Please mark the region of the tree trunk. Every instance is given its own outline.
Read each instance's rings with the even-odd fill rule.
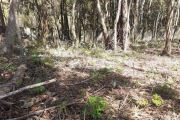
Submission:
[[[122,0],[121,3],[121,9],[120,18],[118,22],[118,28],[117,41],[119,46],[125,51],[129,48],[129,41],[130,43],[129,38],[129,10],[131,10],[127,8],[131,6],[128,6],[127,0]]]
[[[41,5],[39,5],[37,0],[35,0],[35,4],[37,8],[37,12],[38,18],[37,17],[38,25],[38,37],[42,37],[43,34],[42,29],[42,19],[41,14],[42,16],[41,9]]]
[[[59,49],[60,45],[60,41],[61,37],[60,39],[61,34],[59,30],[60,27],[58,22],[59,20],[59,16],[57,10],[58,12],[58,6],[57,2],[59,2],[57,0],[53,0],[52,3],[51,7],[54,13],[53,18],[54,16],[54,22],[55,26],[53,26],[53,31],[52,32],[53,34],[54,46],[57,46]]]
[[[15,16],[17,9],[16,0],[12,0],[10,3],[10,8],[9,12],[8,23],[5,33],[5,35],[3,43],[3,49],[5,56],[12,57],[13,48],[15,33]]]
[[[154,30],[154,36],[153,36],[156,41],[157,35],[158,25],[160,17],[160,13],[158,13],[155,23]]]
[[[80,3],[78,1],[77,6],[77,21],[76,25],[77,31],[77,35],[78,35],[76,43],[76,47],[78,47],[80,42],[81,42],[81,20],[82,22],[81,18],[81,14],[80,16],[81,12],[80,12],[82,9],[82,7]],[[82,23],[82,25],[83,25],[83,24]]]
[[[136,41],[138,33],[139,27],[139,0],[135,0],[135,4],[134,2],[135,6],[134,15],[134,24],[133,33],[133,37],[134,43]]]
[[[169,55],[167,56],[171,55],[171,48],[172,34],[172,24],[173,20],[174,6],[174,2],[176,1],[172,0],[171,1],[169,5],[168,12],[169,19],[168,17],[168,19],[166,29],[166,41],[165,46],[163,50],[161,55]]]
[[[64,7],[63,0],[61,0],[60,6],[61,20],[61,29],[62,33],[61,36],[61,40],[64,40],[64,17],[63,13],[64,9],[63,10]]]
[[[69,29],[68,19],[67,10],[66,0],[63,0],[63,2],[64,6],[63,4],[64,9],[63,13],[64,17],[64,33],[63,33],[66,37],[67,40],[70,40]]]
[[[14,15],[15,19],[14,18],[15,22],[15,30],[18,38],[18,42],[20,46],[20,55],[23,56],[24,54],[24,46],[23,45],[21,33],[19,25],[18,12],[20,11],[18,10],[19,4],[19,0],[16,0],[16,6]]]
[[[128,5],[127,8],[127,15],[126,28],[126,33],[124,47],[124,51],[127,51],[129,49],[130,41],[130,28],[129,19],[130,15],[131,1],[133,0],[130,0],[129,2],[129,6],[128,3],[126,4]]]
[[[114,23],[114,51],[118,50],[117,49],[117,24],[119,20],[119,15],[121,11],[120,12],[121,8],[121,0],[119,0],[118,4],[118,8],[116,16]]]
[[[105,22],[105,19],[104,19],[100,4],[99,0],[95,0],[97,1],[97,7],[98,11],[101,21],[102,28],[103,30],[103,34],[105,42],[105,49],[112,49],[112,45],[110,44],[110,40],[107,29]]]
[[[96,12],[96,7],[93,6],[96,6],[96,1],[93,1],[92,7],[94,7],[93,10],[93,28],[92,26],[93,34],[93,48],[95,45],[95,40],[96,26],[96,18],[95,20]]]
[[[72,9],[72,25],[71,30],[73,38],[73,41],[78,41],[77,40],[77,38],[75,28],[75,12],[76,0],[74,0],[74,1]],[[74,43],[75,42],[73,42],[73,43]]]
[[[143,9],[145,4],[145,0],[141,0],[140,3],[141,3],[140,12],[139,11],[140,15],[140,25],[142,25],[144,23],[142,22],[143,18],[144,10]]]
[[[1,2],[0,5],[0,17],[2,28],[2,32],[4,33],[6,28],[5,27],[5,22],[3,12],[1,5]]]
[[[47,9],[47,3],[46,0],[43,4],[42,11],[43,9],[42,14],[43,12],[42,18],[43,16],[43,21],[44,25],[43,23],[44,26],[43,29],[44,27],[43,32],[44,33],[43,36],[44,42],[48,42],[47,41],[49,34],[48,20],[47,16],[48,18]]]

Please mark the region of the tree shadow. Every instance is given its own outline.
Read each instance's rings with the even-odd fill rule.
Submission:
[[[46,60],[44,59],[38,60],[33,61],[32,58],[27,58],[26,62],[28,70],[25,75],[23,84],[20,87],[26,86],[35,83],[38,78],[42,82],[50,79],[57,78],[57,82],[51,84],[45,85],[45,90],[36,93],[30,94],[28,90],[24,92],[11,97],[7,99],[8,101],[15,102],[23,99],[24,101],[28,98],[35,98],[36,100],[33,106],[26,109],[17,109],[17,107],[13,107],[12,117],[18,117],[27,114],[27,111],[34,112],[46,108],[54,106],[59,106],[58,109],[53,109],[47,111],[55,116],[59,115],[61,118],[68,119],[84,119],[83,109],[84,111],[87,106],[89,96],[103,97],[111,106],[106,111],[102,113],[102,117],[98,120],[113,119],[131,119],[128,117],[131,113],[131,107],[136,104],[132,94],[140,94],[136,91],[138,88],[136,83],[132,82],[134,78],[124,76],[119,72],[106,68],[94,69],[93,67],[89,67],[81,62],[87,61],[82,57],[49,57],[56,62],[54,66],[48,66],[45,64]],[[153,86],[144,87],[150,91],[154,90],[153,93],[161,94],[164,100],[165,98],[174,100],[173,94],[169,93],[167,97],[163,96],[162,91]],[[5,115],[11,110],[9,109],[5,110],[0,110],[5,116],[0,116],[5,119],[9,116]],[[93,119],[88,116],[86,116],[86,119]],[[178,99],[175,100],[179,107]],[[49,115],[49,120],[53,117]],[[168,98],[171,94],[173,96]],[[56,117],[53,118],[56,119]]]

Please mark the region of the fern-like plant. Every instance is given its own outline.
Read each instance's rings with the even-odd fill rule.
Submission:
[[[157,94],[154,94],[152,100],[152,101],[155,105],[159,107],[160,106],[164,103],[163,99],[161,98],[162,97]]]
[[[104,99],[105,98],[96,97],[93,96],[89,97],[89,103],[88,103],[86,111],[87,111],[87,115],[95,119],[100,118],[101,117],[101,113],[107,105],[107,104]]]

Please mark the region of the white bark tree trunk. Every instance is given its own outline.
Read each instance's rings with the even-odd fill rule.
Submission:
[[[77,42],[77,38],[75,28],[75,12],[76,0],[74,0],[73,6],[72,9],[72,25],[71,30],[73,38],[74,39],[72,40]],[[78,47],[78,43],[77,46],[75,47]],[[74,43],[74,42],[73,41],[73,43]]]
[[[173,20],[174,6],[175,0],[171,0],[169,6],[168,11],[168,15],[169,17],[167,22],[166,31],[166,41],[165,45],[164,50],[163,50],[161,55],[169,55],[167,56],[171,55],[171,48],[172,34],[172,28]]]
[[[118,9],[116,14],[116,18],[114,22],[114,51],[118,50],[117,49],[117,24],[119,20],[119,17],[121,9],[121,0],[119,0],[118,5]]]
[[[97,7],[98,11],[101,21],[102,28],[103,30],[103,34],[105,42],[105,49],[112,49],[112,47],[110,43],[109,44],[110,40],[109,42],[109,37],[107,29],[105,22],[104,16],[102,11],[101,8],[99,0],[95,0],[97,1]]]
[[[11,57],[13,52],[13,48],[15,36],[17,33],[19,44],[20,42],[21,52],[21,56],[23,53],[23,47],[21,39],[20,28],[19,30],[18,15],[18,0],[11,0],[10,5],[9,15],[8,19],[8,23],[5,33],[5,35],[3,43],[3,49],[5,56]]]

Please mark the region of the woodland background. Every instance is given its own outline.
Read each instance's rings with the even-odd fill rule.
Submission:
[[[0,0],[0,7],[0,83],[0,118],[5,119],[56,119],[63,120],[80,119],[125,120],[162,119],[180,119],[179,98],[180,59],[179,11],[180,0],[20,0]]]

